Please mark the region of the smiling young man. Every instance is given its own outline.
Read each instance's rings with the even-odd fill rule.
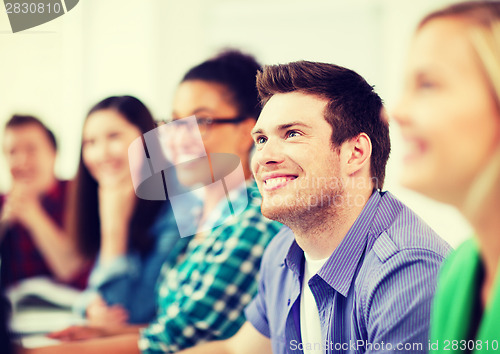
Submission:
[[[388,125],[380,98],[366,81],[353,71],[335,65],[302,61],[283,65],[266,67],[258,76],[257,83],[264,108],[252,133],[256,147],[252,169],[263,198],[261,210],[264,215],[287,225],[267,248],[261,266],[260,292],[246,310],[247,323],[230,339],[191,349],[184,353],[299,353],[427,351],[427,336],[431,301],[440,265],[450,247],[443,241],[409,209],[389,193],[381,191],[390,149]]]

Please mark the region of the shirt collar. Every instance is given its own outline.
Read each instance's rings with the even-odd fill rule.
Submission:
[[[321,278],[339,293],[346,297],[352,282],[356,270],[366,246],[369,231],[382,195],[376,190],[369,199],[362,211],[346,235],[325,264],[318,273]]]
[[[238,215],[246,208],[248,204],[258,202],[256,196],[258,192],[255,182],[249,180],[230,190],[227,196],[221,199],[204,222],[201,228],[207,232],[226,222],[230,221],[234,215]],[[175,219],[181,237],[191,236],[197,233],[198,228],[203,209],[203,200],[201,195],[195,190],[188,190],[170,197],[171,206],[174,212]]]
[[[304,258],[304,253],[294,239],[284,260],[284,264],[298,276],[296,277],[300,277],[302,270],[302,262]],[[293,232],[290,229],[289,232]]]
[[[366,246],[369,231],[379,203],[381,199],[381,194],[376,190],[371,196],[357,219],[341,242],[317,274],[330,286],[345,297],[346,297],[352,282],[356,270]],[[294,239],[284,260],[286,266],[299,276],[303,273],[302,263],[304,258],[304,253]]]
[[[250,192],[248,191],[255,189],[255,182],[248,180],[229,191],[227,196],[220,201],[203,224],[203,229],[212,229],[221,224],[221,221],[229,220],[234,213],[239,214],[251,201],[249,197]],[[231,209],[227,206],[229,201],[231,204]],[[201,216],[201,209],[200,207],[198,218]]]

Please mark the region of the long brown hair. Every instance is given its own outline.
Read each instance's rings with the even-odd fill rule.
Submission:
[[[99,250],[101,237],[100,224],[98,209],[98,183],[91,175],[84,163],[81,153],[77,175],[72,188],[72,207],[69,212],[68,221],[70,231],[77,239],[80,251],[88,258],[92,258],[96,256]],[[130,96],[112,96],[101,101],[91,108],[86,118],[98,110],[111,109],[119,113],[132,124],[136,126],[143,134],[155,128],[155,122],[148,108],[137,98]],[[164,202],[138,199],[135,205],[129,228],[129,248],[144,253],[150,249],[152,240],[149,234],[149,230]]]

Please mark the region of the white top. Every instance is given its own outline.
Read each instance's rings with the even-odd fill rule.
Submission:
[[[319,311],[316,302],[308,284],[308,282],[320,269],[326,262],[328,258],[320,260],[312,260],[305,252],[304,276],[302,286],[300,305],[300,322],[303,350],[304,354],[324,354],[325,343],[322,337],[321,325],[319,315]]]

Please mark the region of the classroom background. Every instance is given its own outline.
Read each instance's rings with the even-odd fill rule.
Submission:
[[[137,96],[151,109],[156,119],[169,119],[173,94],[182,75],[187,69],[226,48],[237,48],[254,55],[263,64],[273,64],[301,60],[323,61],[349,67],[365,77],[383,99],[389,112],[398,99],[404,73],[404,61],[412,34],[418,20],[429,11],[456,1],[444,0],[314,0],[307,1],[266,0],[80,0],[78,5],[63,16],[37,27],[13,34],[5,11],[0,11],[0,127],[15,113],[31,114],[41,118],[54,132],[58,138],[59,150],[56,172],[59,177],[69,179],[74,176],[79,158],[82,122],[90,106],[106,96],[128,94]],[[454,247],[471,235],[471,228],[455,209],[430,200],[400,186],[399,179],[403,149],[398,127],[393,123],[391,127],[392,150],[384,190],[389,190],[412,208]],[[0,193],[8,190],[10,182],[4,158],[0,155]]]

